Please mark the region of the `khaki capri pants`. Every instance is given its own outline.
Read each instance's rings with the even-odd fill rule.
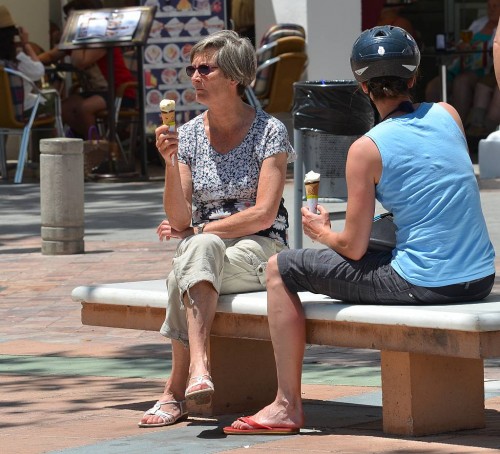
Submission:
[[[254,235],[233,239],[222,239],[216,235],[208,233],[198,235],[191,235],[180,242],[173,260],[173,269],[167,279],[168,300],[165,321],[160,331],[162,335],[171,339],[180,341],[187,346],[188,342],[187,319],[182,297],[186,292],[191,303],[194,303],[189,294],[189,288],[202,281],[210,282],[218,294],[224,294],[248,292],[265,290],[267,262],[269,258],[287,247],[277,240],[262,236]],[[196,304],[203,304],[203,301],[197,301]]]

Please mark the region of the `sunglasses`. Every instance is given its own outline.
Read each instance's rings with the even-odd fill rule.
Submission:
[[[203,76],[206,76],[219,67],[202,64],[198,66],[194,66],[190,65],[185,68],[188,77],[192,77],[197,70],[199,74]]]

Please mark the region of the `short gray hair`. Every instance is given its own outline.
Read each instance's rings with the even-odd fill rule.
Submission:
[[[245,88],[250,85],[255,78],[256,74],[256,56],[254,47],[248,38],[240,37],[235,31],[229,30],[223,30],[212,34],[202,39],[194,45],[191,51],[190,57],[191,63],[197,55],[215,50],[215,63],[222,71],[225,76],[233,80],[238,82],[238,94],[243,95]]]

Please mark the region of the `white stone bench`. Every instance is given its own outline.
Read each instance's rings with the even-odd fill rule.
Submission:
[[[307,343],[312,344],[381,350],[383,428],[386,433],[417,436],[456,430],[480,428],[485,426],[484,401],[484,358],[500,357],[500,294],[493,294],[481,302],[438,306],[370,306],[345,304],[321,295],[301,293],[307,320]],[[204,415],[211,415],[251,411],[272,401],[276,391],[276,379],[273,353],[268,328],[265,292],[221,295],[211,334],[210,358],[216,390],[211,405],[192,409]],[[164,280],[156,280],[77,287],[72,291],[72,299],[82,304],[82,323],[86,325],[116,327],[146,330],[158,330],[165,317],[166,289]]]

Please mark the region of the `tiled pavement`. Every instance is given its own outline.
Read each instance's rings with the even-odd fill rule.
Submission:
[[[192,418],[173,427],[153,430],[138,429],[136,422],[158,395],[169,370],[169,345],[158,333],[84,326],[80,322],[79,305],[71,301],[70,292],[74,287],[84,284],[165,278],[176,242],[158,243],[154,230],[162,215],[161,199],[162,181],[137,183],[87,183],[85,189],[86,201],[85,254],[62,256],[42,256],[41,251],[38,184],[0,185],[1,220],[0,227],[0,452],[26,454],[47,452],[76,453],[141,453],[145,452],[186,453],[334,452],[467,453],[499,452],[500,446],[500,361],[487,361],[485,371],[487,428],[420,438],[389,437],[381,431],[379,353],[363,350],[309,347],[305,358],[303,395],[306,403],[307,427],[298,437],[224,437],[219,428],[234,419],[234,414],[215,419]],[[487,219],[497,252],[500,248],[499,190],[493,189],[481,191]]]

